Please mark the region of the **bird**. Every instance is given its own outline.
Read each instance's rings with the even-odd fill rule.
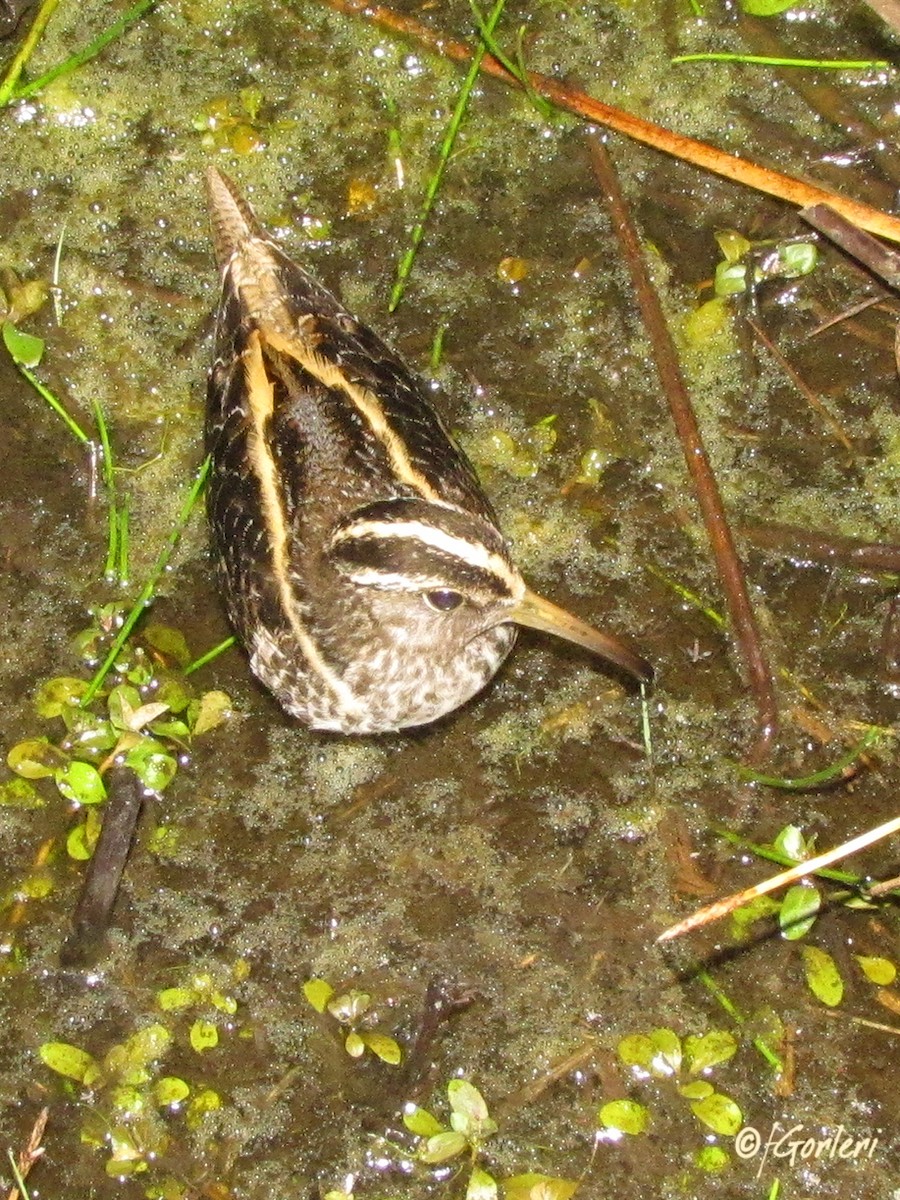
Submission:
[[[287,712],[311,728],[348,734],[383,734],[428,724],[462,706],[491,680],[512,649],[520,625],[575,642],[637,680],[650,681],[651,666],[623,643],[533,592],[526,584],[475,471],[445,425],[424,384],[394,351],[270,238],[232,180],[212,165],[206,175],[213,241],[221,278],[214,358],[208,381],[204,443],[211,462],[206,500],[216,572],[229,620],[248,652],[251,669]]]

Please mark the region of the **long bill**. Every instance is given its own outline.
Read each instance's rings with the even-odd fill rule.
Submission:
[[[526,588],[523,598],[510,610],[506,611],[505,618],[518,624],[552,634],[584,647],[639,681],[649,683],[653,677],[653,669],[647,661],[629,649],[615,637],[601,632],[572,614]]]

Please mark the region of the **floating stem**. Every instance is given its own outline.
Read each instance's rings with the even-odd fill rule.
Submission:
[[[695,53],[676,56],[670,59],[673,64],[704,61],[715,62],[731,62],[780,67],[818,68],[836,70],[853,70],[886,69],[892,65],[886,60],[822,60],[721,52],[709,52],[707,53]]]

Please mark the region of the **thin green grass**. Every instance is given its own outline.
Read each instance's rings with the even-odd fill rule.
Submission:
[[[231,635],[189,664],[184,668],[183,673],[186,676],[190,675],[218,657],[232,647],[237,643],[237,638],[233,635]]]
[[[523,45],[526,26],[520,26],[517,32],[516,57],[512,59],[501,49],[493,36],[493,30],[485,20],[474,0],[470,0],[470,6],[475,16],[480,37],[484,45],[490,53],[521,85],[528,99],[545,120],[550,120],[555,114],[554,106],[537,92],[532,85],[524,61]]]
[[[752,842],[724,827],[714,827],[712,832],[739,849],[751,853],[760,858],[786,868],[797,866],[797,861],[772,847]],[[865,889],[866,881],[861,876],[830,868],[822,868],[814,872],[817,877],[854,888]]]
[[[438,163],[427,184],[425,195],[419,215],[411,233],[410,244],[399,263],[388,307],[390,312],[394,312],[400,303],[420,245],[423,239],[426,225],[432,210],[461,126],[472,90],[479,74],[485,51],[484,30],[490,35],[498,23],[506,0],[498,0],[482,30],[482,43],[474,53],[439,151]]]
[[[117,38],[142,17],[156,4],[158,0],[139,0],[116,21],[81,50],[76,52],[63,61],[22,87],[16,86],[21,71],[34,49],[33,44],[10,83],[10,72],[0,89],[0,107],[12,102],[30,98],[55,81],[72,73],[96,56],[111,42]],[[51,3],[54,8],[58,0],[45,0],[45,6]]]
[[[20,373],[63,421],[75,438],[84,446],[90,446],[92,440],[73,417],[69,414],[60,400],[39,380],[30,367],[26,365],[16,348],[16,342],[10,333],[11,326],[6,323],[3,327],[4,341],[17,369]],[[42,353],[43,345],[40,339],[30,339],[39,345]],[[37,362],[41,356],[39,352],[32,361]]]
[[[96,695],[137,622],[154,597],[158,583],[166,570],[205,485],[210,469],[210,460],[208,456],[202,465],[150,574],[122,625],[103,662],[92,679],[81,701],[82,708],[88,706]]]
[[[12,1150],[8,1150],[7,1152],[14,1181],[19,1193],[20,1200],[30,1200],[29,1194],[23,1177],[19,1169],[18,1164]]]
[[[697,972],[696,977],[704,986],[738,1027],[743,1028],[746,1024],[746,1020],[740,1011],[709,973],[702,969]],[[784,1074],[784,1065],[779,1057],[768,1045],[763,1038],[757,1035],[752,1037],[751,1041],[754,1047],[777,1074]]]
[[[694,62],[729,62],[781,67],[806,68],[837,70],[865,70],[888,69],[891,65],[887,60],[829,60],[792,58],[721,52],[709,52],[674,56],[670,61],[674,64]]]
[[[124,582],[126,577],[123,573],[122,553],[124,536],[125,559],[127,563],[127,507],[120,513],[117,496],[116,471],[108,428],[103,410],[96,398],[92,397],[91,403],[100,442],[100,453],[103,477],[107,500],[107,556],[104,571],[107,580],[113,582]]]
[[[828,785],[840,780],[846,770],[854,764],[867,749],[877,742],[884,732],[881,727],[870,727],[858,743],[829,766],[805,776],[787,778],[764,774],[742,764],[734,764],[739,776],[744,780],[783,790],[794,791],[804,791]]]
[[[12,99],[19,79],[45,30],[48,23],[60,0],[43,0],[30,29],[20,49],[13,59],[0,85],[0,107],[6,106]]]

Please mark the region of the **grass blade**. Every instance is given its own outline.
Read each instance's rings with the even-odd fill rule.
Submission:
[[[43,0],[33,23],[19,51],[15,56],[0,85],[0,107],[6,106],[13,96],[18,81],[37,44],[42,36],[50,19],[60,0]]]
[[[400,302],[430,215],[461,125],[472,89],[478,76],[485,51],[484,40],[475,50],[439,151],[438,164],[427,185],[425,196],[417,221],[412,231],[410,244],[398,266],[396,278],[389,303],[389,311],[394,312]],[[492,34],[500,18],[506,0],[498,0],[483,27],[488,35]]]
[[[210,460],[208,456],[202,465],[177,517],[174,525],[157,559],[145,584],[127,616],[103,662],[95,674],[81,701],[81,707],[87,707],[96,695],[130,634],[144,610],[152,601],[158,584],[168,565],[205,485],[210,469]]]
[[[154,6],[157,0],[140,0],[133,7],[85,47],[21,88],[12,87],[11,94],[4,96],[0,90],[0,105],[7,103],[11,100],[18,100],[30,98],[54,81],[73,72],[100,53],[109,43],[117,38]]]

